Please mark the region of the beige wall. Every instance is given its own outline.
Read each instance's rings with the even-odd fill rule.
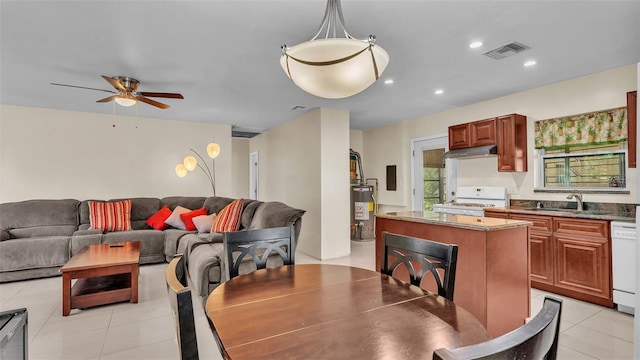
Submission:
[[[349,142],[348,113],[342,111],[326,109],[314,109],[286,123],[250,139],[250,152],[259,151],[259,194],[262,201],[275,200],[284,202],[291,206],[306,210],[302,223],[302,231],[298,244],[298,251],[320,259],[343,256],[349,254],[349,203],[348,152]]]
[[[249,139],[243,138],[232,138],[232,165],[231,172],[232,176],[231,191],[232,198],[249,198]]]
[[[513,113],[518,113],[527,116],[527,132],[529,172],[523,173],[497,173],[497,157],[482,159],[467,159],[459,160],[459,185],[483,185],[506,186],[512,198],[558,200],[565,199],[566,194],[534,193],[534,178],[537,173],[537,152],[533,150],[533,123],[539,120],[603,109],[626,106],[626,93],[636,89],[636,64],[511,95],[467,106],[444,112],[397,123],[386,127],[369,130],[364,132],[364,161],[372,176],[381,176],[384,166],[393,163],[398,163],[399,194],[381,193],[380,198],[383,209],[411,209],[410,148],[412,139],[447,134],[447,126]],[[630,194],[585,194],[585,201],[632,203],[637,202],[637,172],[633,169],[627,173]]]
[[[206,176],[198,169],[181,179],[176,176],[175,167],[192,148],[207,159],[206,146],[214,137],[221,147],[221,154],[216,160],[217,195],[231,196],[231,130],[229,125],[164,120],[2,105],[0,109],[0,202],[7,202],[41,198],[105,199],[123,197],[160,197],[176,195],[211,196],[212,190]]]

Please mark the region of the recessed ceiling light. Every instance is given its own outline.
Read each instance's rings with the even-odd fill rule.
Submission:
[[[476,41],[471,43],[470,43],[469,47],[472,48],[478,48],[482,46],[483,44],[484,43],[480,41]]]
[[[538,63],[534,60],[528,60],[530,61],[526,61],[524,64],[525,67],[528,67],[536,65]]]
[[[444,92],[444,90],[440,89],[438,89],[433,92],[438,95],[445,93]]]
[[[388,79],[383,82],[386,84],[393,84],[394,82],[394,80],[390,79]]]

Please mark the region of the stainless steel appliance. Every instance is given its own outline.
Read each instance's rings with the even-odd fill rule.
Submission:
[[[619,310],[626,313],[634,314],[635,303],[636,261],[636,224],[631,222],[625,222],[611,221],[612,253],[613,287],[613,299]]]
[[[433,212],[440,212],[450,214],[454,214],[478,216],[484,216],[484,208],[489,207],[503,207],[507,205],[508,199],[507,192],[505,187],[473,187],[459,186],[456,191],[456,198],[451,202],[440,204],[433,204]]]

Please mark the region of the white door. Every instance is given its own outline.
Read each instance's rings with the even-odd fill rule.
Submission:
[[[425,203],[429,209],[431,204],[446,201],[449,199],[457,184],[457,160],[446,160],[443,164],[444,168],[435,164],[433,164],[434,160],[440,159],[442,154],[448,150],[448,136],[433,137],[420,139],[416,139],[412,141],[412,154],[413,158],[412,165],[412,209],[415,211],[425,211]],[[428,192],[425,197],[425,187]],[[430,169],[425,172],[425,168]]]
[[[250,181],[249,198],[254,200],[258,200],[258,152],[252,152],[250,155]]]

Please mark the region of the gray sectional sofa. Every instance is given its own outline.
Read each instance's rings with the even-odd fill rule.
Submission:
[[[141,241],[141,264],[165,262],[170,260],[177,252],[190,251],[203,244],[211,248],[207,251],[218,254],[217,249],[211,245],[222,241],[222,234],[214,233],[199,234],[177,229],[155,230],[146,225],[145,221],[165,205],[172,210],[178,205],[191,209],[206,208],[208,213],[217,213],[235,199],[220,197],[168,197],[164,198],[132,198],[131,217],[131,231],[105,232],[90,229],[88,200],[81,201],[72,199],[56,200],[33,200],[0,204],[0,282],[4,282],[59,275],[59,269],[76,253],[85,245],[135,241]],[[293,208],[278,202],[263,202],[246,199],[244,203],[239,230],[294,225],[298,236],[301,228],[301,218],[305,211]],[[208,284],[209,272],[224,273],[218,269],[211,269],[222,265],[214,255],[216,261],[206,266],[206,274],[194,275],[198,280],[205,279]],[[215,283],[220,281],[219,277],[210,282]],[[193,268],[204,268],[203,264]]]

